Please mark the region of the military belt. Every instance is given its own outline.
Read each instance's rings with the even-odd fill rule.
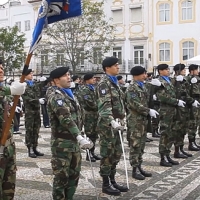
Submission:
[[[6,147],[13,143],[14,141],[12,136],[11,138],[7,139],[5,144],[5,148]]]
[[[70,134],[60,133],[55,133],[53,135],[55,138],[59,138],[64,139],[71,140],[75,141],[74,137]]]

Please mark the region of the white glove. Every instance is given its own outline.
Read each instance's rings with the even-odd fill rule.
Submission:
[[[152,79],[150,83],[151,84],[157,86],[161,86],[161,82],[157,79]]]
[[[44,104],[45,102],[45,98],[40,98],[39,100],[40,104]]]
[[[120,119],[120,122],[121,126],[125,126],[125,122],[124,119]]]
[[[14,81],[10,87],[11,95],[21,95],[25,92],[26,86],[27,84],[25,82],[21,83],[16,81],[15,82]]]
[[[194,107],[196,107],[200,106],[200,103],[196,100],[195,100],[192,105]]]
[[[159,115],[159,114],[156,110],[152,109],[150,109],[149,114],[151,117],[156,118],[158,117],[155,115]]]
[[[20,113],[22,110],[19,106],[16,106],[15,112]]]
[[[176,81],[182,82],[183,80],[183,76],[182,75],[178,75],[176,78]]]
[[[40,82],[45,81],[48,79],[44,76],[40,77],[39,80]]]
[[[157,97],[154,93],[153,97],[153,101],[154,99],[156,102],[157,98]]]
[[[181,107],[185,107],[186,102],[182,101],[183,100],[178,100],[178,106]]]
[[[91,149],[94,145],[91,141],[84,138],[80,135],[79,134],[76,138],[79,144],[81,149]]]
[[[192,84],[197,83],[197,78],[195,77],[194,76],[191,80],[191,82]]]
[[[123,131],[124,130],[124,126],[120,125],[119,123],[114,120],[112,120],[111,123],[112,128],[116,130],[122,130]]]

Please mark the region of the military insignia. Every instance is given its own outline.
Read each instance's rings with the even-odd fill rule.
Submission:
[[[59,106],[63,106],[63,100],[59,99],[58,101],[57,99],[57,103]]]
[[[138,97],[137,96],[137,94],[135,93],[131,93],[131,97],[134,98]]]
[[[102,89],[101,92],[101,94],[104,94],[102,95],[106,94],[106,90],[104,89]]]
[[[88,95],[86,95],[85,94],[84,99],[88,99]]]

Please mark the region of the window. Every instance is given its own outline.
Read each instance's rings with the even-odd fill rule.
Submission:
[[[160,62],[164,61],[165,62],[170,61],[170,44],[168,43],[163,43],[159,44],[159,61],[162,61]]]
[[[84,66],[85,54],[85,53],[83,48],[79,48],[78,50],[77,48],[77,53],[78,57],[77,55],[78,61],[78,63],[81,65],[79,66]],[[88,54],[87,51],[86,54]]]
[[[183,60],[186,60],[191,58],[194,57],[194,42],[188,41],[184,42],[183,42],[182,46]]]
[[[120,47],[114,47],[113,50],[113,56],[118,58],[119,60],[119,64],[122,64],[122,48]]]
[[[113,22],[114,23],[123,23],[123,14],[122,9],[118,10],[112,10]]]
[[[134,64],[136,65],[140,64],[138,65],[143,65],[144,63],[144,47],[142,46],[134,46]]]
[[[16,26],[17,26],[19,31],[21,31],[21,22],[16,22]]]
[[[26,20],[28,21],[25,21],[25,31],[29,31],[30,29],[30,20]]]
[[[183,2],[182,2],[181,6],[182,10],[182,20],[192,20],[193,16],[193,6],[192,1],[187,0]]]
[[[43,50],[42,52],[41,50],[41,67],[48,66],[48,51],[47,50]]]
[[[93,56],[94,64],[101,64],[102,60],[102,56],[101,49],[99,48],[94,48],[93,51]]]
[[[170,20],[170,5],[167,3],[163,3],[159,5],[159,22],[169,22]]]
[[[64,64],[64,51],[63,50],[59,50],[57,51],[56,60],[56,64],[59,66],[63,66]]]
[[[133,8],[129,9],[131,10],[131,20],[130,18],[131,22],[142,22],[142,7],[135,7],[137,8]]]

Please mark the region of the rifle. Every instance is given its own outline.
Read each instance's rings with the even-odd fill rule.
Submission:
[[[154,86],[152,85],[150,85],[150,92],[148,106],[149,108],[153,109],[154,105],[153,100],[154,90]],[[152,121],[150,116],[147,117],[148,122],[147,127],[147,132],[152,133],[153,131],[152,125]]]

